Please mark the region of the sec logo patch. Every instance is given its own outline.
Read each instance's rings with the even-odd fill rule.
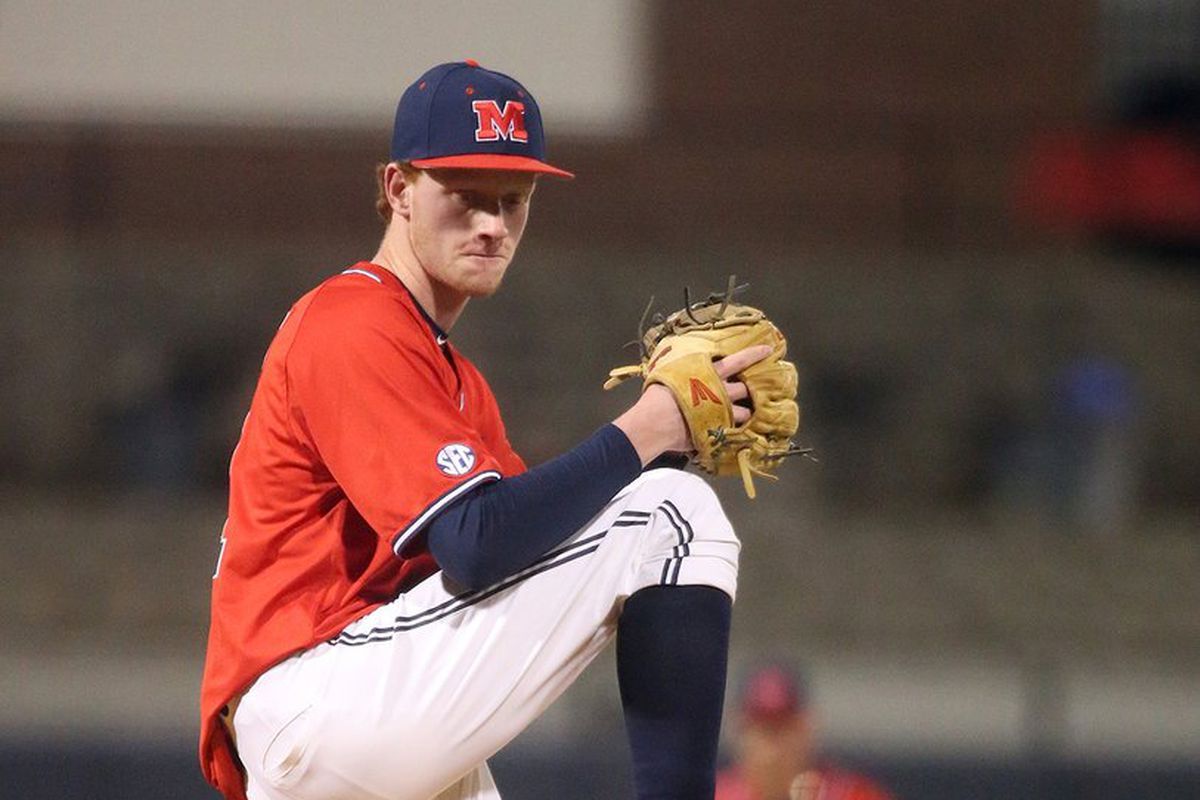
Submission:
[[[439,470],[447,476],[454,477],[465,475],[473,469],[476,459],[474,452],[469,446],[455,443],[444,446],[437,454],[436,461]]]

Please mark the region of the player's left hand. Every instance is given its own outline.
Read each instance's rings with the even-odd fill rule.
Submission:
[[[693,304],[685,291],[685,307],[664,318],[657,314],[649,331],[639,325],[640,363],[611,370],[605,388],[612,388],[628,378],[641,377],[645,393],[658,384],[670,390],[688,428],[690,444],[676,440],[669,448],[694,453],[692,462],[705,471],[717,475],[741,475],[748,496],[755,497],[752,475],[774,478],[773,472],[786,457],[808,452],[791,441],[799,426],[799,408],[796,400],[798,376],[795,366],[786,360],[787,340],[761,310],[733,302],[737,284],[732,275],[726,292]]]

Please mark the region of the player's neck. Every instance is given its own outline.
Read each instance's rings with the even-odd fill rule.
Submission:
[[[431,279],[427,272],[416,263],[415,256],[407,258],[385,237],[371,262],[386,269],[398,277],[424,311],[444,332],[449,333],[464,309],[469,297]]]

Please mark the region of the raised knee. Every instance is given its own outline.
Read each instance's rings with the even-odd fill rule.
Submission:
[[[668,479],[664,492],[664,501],[672,502],[679,510],[702,515],[710,518],[716,516],[725,519],[726,515],[717,495],[707,480],[694,473],[677,470],[672,470],[673,475]]]
[[[647,497],[655,511],[641,576],[643,585],[706,585],[722,590],[732,598],[736,591],[740,543],[715,493],[707,481],[697,475],[675,471],[669,475],[648,476]]]

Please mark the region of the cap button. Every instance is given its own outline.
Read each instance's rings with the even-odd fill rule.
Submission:
[[[473,67],[480,67],[479,62],[474,59],[468,58],[463,62],[468,66]]]

